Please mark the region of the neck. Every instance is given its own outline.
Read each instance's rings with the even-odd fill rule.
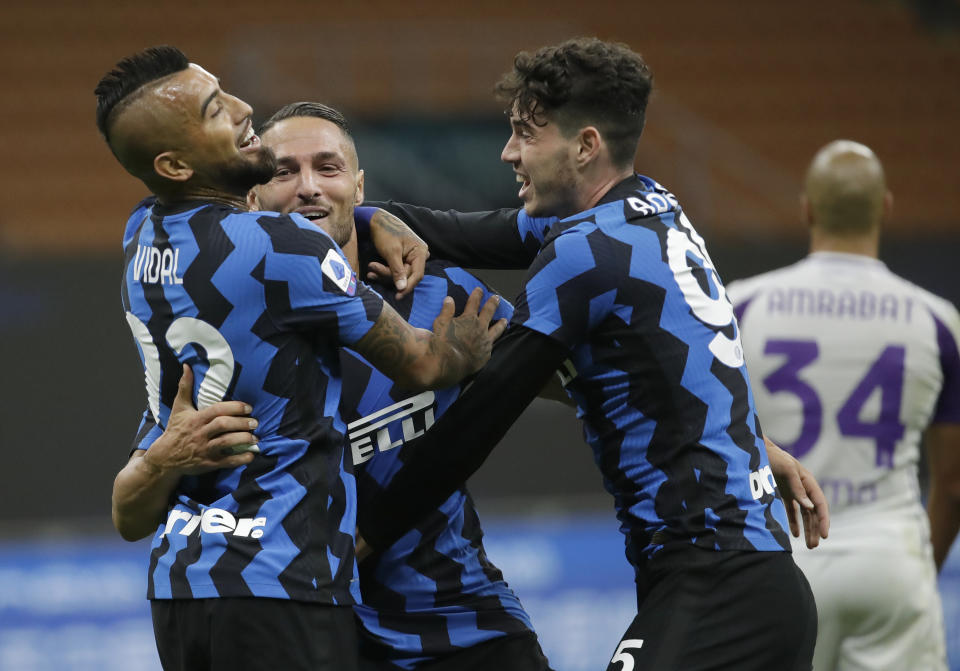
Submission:
[[[358,253],[358,245],[357,240],[356,229],[354,226],[350,238],[341,248],[355,273],[360,277],[360,271]]]
[[[598,174],[595,178],[583,186],[581,202],[584,206],[579,211],[590,209],[597,205],[602,198],[615,186],[622,181],[632,176],[634,171],[632,166],[620,169],[613,166],[609,166]]]
[[[862,255],[873,258],[878,258],[879,246],[879,233],[878,228],[867,234],[841,236],[827,233],[815,227],[811,231],[810,252],[836,252]]]
[[[182,202],[199,200],[216,202],[225,204],[235,208],[245,210],[249,209],[244,195],[238,195],[230,193],[211,187],[198,186],[175,192],[157,193],[157,199],[162,205],[169,206]]]

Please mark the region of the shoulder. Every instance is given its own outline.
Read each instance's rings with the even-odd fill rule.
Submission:
[[[123,241],[125,247],[147,219],[156,200],[155,196],[150,196],[140,201],[132,210],[128,216],[125,226]]]

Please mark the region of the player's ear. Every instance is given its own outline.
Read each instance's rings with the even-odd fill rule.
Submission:
[[[597,128],[593,126],[587,126],[580,130],[578,134],[578,138],[577,155],[576,160],[579,167],[585,166],[596,159],[600,152],[602,144],[602,138]]]
[[[154,170],[160,177],[174,181],[184,182],[191,178],[195,171],[185,162],[179,157],[175,151],[168,151],[157,155],[153,162]]]
[[[883,219],[888,220],[892,217],[894,201],[892,193],[889,190],[885,192],[883,202]]]
[[[254,211],[258,211],[261,209],[255,186],[249,190],[246,197],[247,206],[249,210]]]
[[[362,169],[358,169],[358,174],[356,190],[355,197],[355,205],[361,205],[364,200],[364,172]]]

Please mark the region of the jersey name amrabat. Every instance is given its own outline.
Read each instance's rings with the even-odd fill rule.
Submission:
[[[201,408],[223,399],[242,399],[254,408],[260,452],[248,466],[182,478],[167,516],[153,537],[147,594],[151,599],[258,596],[351,605],[358,597],[354,574],[355,482],[349,463],[344,469],[345,426],[339,415],[340,385],[338,345],[354,343],[369,331],[382,310],[382,298],[358,282],[334,241],[300,216],[248,212],[201,200],[171,210],[147,201],[138,206],[128,221],[124,238],[125,260],[121,299],[144,366],[148,403],[135,447],[148,448],[166,424],[184,363],[190,364],[195,374],[195,402]]]
[[[860,255],[818,252],[789,267],[732,284],[730,289],[744,332],[743,341],[763,424],[769,436],[804,462],[816,476],[828,498],[833,520],[842,524],[845,512],[901,513],[914,519],[921,515],[916,473],[922,433],[931,422],[960,422],[960,318],[951,304],[891,273],[881,261]]]

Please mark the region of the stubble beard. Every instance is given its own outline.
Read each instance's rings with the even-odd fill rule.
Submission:
[[[275,154],[271,148],[261,146],[253,157],[246,158],[240,157],[236,160],[219,167],[214,176],[215,183],[220,185],[227,192],[245,197],[252,187],[268,183],[273,177],[276,171],[277,160]]]

